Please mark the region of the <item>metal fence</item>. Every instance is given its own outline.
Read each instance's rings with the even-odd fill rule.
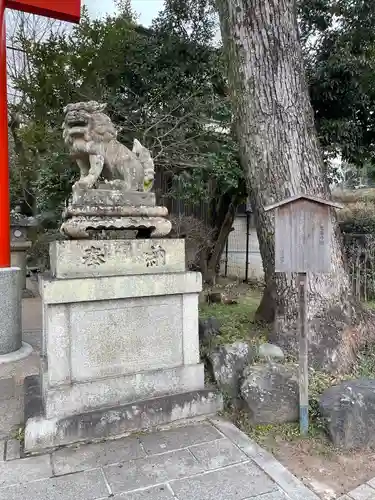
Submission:
[[[245,282],[263,280],[263,269],[256,232],[251,213],[237,215],[235,219],[233,227],[226,244],[225,249],[221,258],[221,267],[220,265],[221,275],[227,277],[232,277],[243,280]]]
[[[347,266],[352,285],[353,292],[358,300],[369,301],[375,300],[375,235],[371,234],[364,234],[344,233],[344,244]]]
[[[156,195],[157,203],[161,206],[165,206],[171,215],[178,216],[193,216],[201,220],[206,224],[208,224],[209,214],[209,202],[206,200],[201,200],[200,203],[193,203],[189,202],[185,199],[179,199],[175,194],[179,192],[178,179],[174,178],[171,172],[166,169],[160,168],[156,173],[154,184],[154,191]]]

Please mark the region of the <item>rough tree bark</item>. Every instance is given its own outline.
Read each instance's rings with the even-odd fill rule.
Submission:
[[[285,349],[295,351],[297,338],[296,332],[297,304],[295,277],[274,274],[274,223],[272,214],[264,211],[264,206],[302,192],[327,198],[331,195],[323,174],[322,160],[304,73],[302,53],[298,32],[295,0],[217,0],[223,41],[228,60],[230,90],[233,103],[242,162],[246,167],[247,186],[251,194],[266,282],[266,288],[258,313],[258,319],[274,321],[275,327],[271,338]],[[308,314],[311,337],[310,359],[315,366],[331,371],[344,370],[353,362],[356,349],[363,342],[368,331],[362,310],[353,300],[348,276],[344,264],[341,236],[335,219],[335,230],[330,243],[332,252],[332,272],[328,275],[314,275],[309,278]]]

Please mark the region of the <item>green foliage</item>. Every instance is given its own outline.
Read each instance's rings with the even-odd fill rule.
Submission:
[[[223,89],[225,85],[222,74],[221,53],[212,43],[214,27],[210,12],[203,6],[204,2],[193,2],[186,8],[185,2],[167,1],[164,10],[149,29],[138,25],[128,3],[121,2],[119,15],[93,21],[84,13],[81,23],[69,32],[51,33],[48,39],[38,43],[23,39],[17,41],[27,55],[30,71],[17,76],[13,85],[24,97],[12,111],[21,115],[27,125],[21,134],[27,160],[22,162],[18,154],[18,162],[25,171],[27,164],[34,164],[34,170],[26,178],[36,194],[38,208],[49,209],[54,203],[56,212],[69,193],[71,162],[64,152],[60,129],[64,107],[67,103],[91,99],[108,102],[108,112],[119,129],[119,139],[130,147],[135,136],[150,149],[158,166],[171,173],[180,192],[193,203],[210,197],[217,205],[224,194],[243,188],[242,173],[238,163],[237,146],[230,133],[231,117],[229,102]],[[39,175],[35,175],[35,162],[42,171]]]
[[[222,304],[213,304],[211,305],[205,304],[200,307],[200,318],[205,319],[211,317],[218,319],[221,325],[220,335],[215,340],[217,344],[221,344],[230,343],[241,340],[253,340],[257,342],[266,342],[266,330],[254,322],[254,316],[260,302],[261,294],[259,290],[250,290],[244,295],[239,298],[237,304],[228,305]]]
[[[373,140],[375,129],[374,111],[375,107],[375,3],[359,0],[301,0],[299,4],[300,24],[304,49],[307,74],[310,87],[310,94],[321,144],[327,158],[342,154],[343,159],[360,167],[374,164],[375,156],[375,148]]]

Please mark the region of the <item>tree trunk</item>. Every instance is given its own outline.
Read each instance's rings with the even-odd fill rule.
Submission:
[[[323,173],[323,165],[304,73],[302,53],[297,26],[295,0],[217,0],[223,41],[228,60],[230,90],[234,108],[242,164],[246,166],[245,171],[247,186],[251,195],[262,259],[265,273],[266,289],[257,315],[258,319],[274,320],[275,327],[271,339],[288,351],[296,352],[298,337],[296,329],[297,317],[297,300],[295,276],[274,275],[274,222],[272,213],[263,211],[265,206],[296,194],[305,193],[329,199],[329,189]],[[309,276],[308,305],[308,315],[311,340],[310,345],[310,360],[317,367],[333,371],[337,369],[345,370],[354,360],[355,350],[364,339],[365,325],[361,309],[353,300],[348,276],[344,266],[341,237],[334,215],[334,229],[330,243],[332,258],[331,274]]]
[[[206,262],[205,271],[203,274],[204,283],[213,284],[219,269],[221,256],[223,252],[234,222],[237,207],[239,200],[237,193],[228,194],[228,193],[221,198],[220,203],[220,208],[217,220],[215,222],[216,228],[216,232],[214,244],[209,254]]]

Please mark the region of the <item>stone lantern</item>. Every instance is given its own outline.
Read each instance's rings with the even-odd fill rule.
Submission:
[[[18,207],[11,211],[11,266],[21,268],[21,281],[22,293],[24,297],[34,296],[31,291],[27,290],[26,281],[26,266],[27,252],[33,243],[28,238],[28,228],[36,225],[37,223],[36,219],[32,217],[27,217],[20,213],[20,208]]]

